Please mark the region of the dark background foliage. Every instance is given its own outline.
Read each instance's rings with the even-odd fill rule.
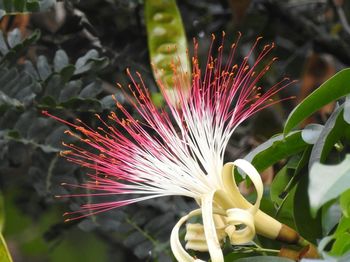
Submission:
[[[183,198],[173,197],[152,200],[69,223],[64,223],[61,214],[68,210],[77,210],[84,199],[55,199],[55,195],[64,194],[72,190],[59,185],[63,182],[80,182],[85,171],[65,160],[57,153],[63,149],[61,141],[69,142],[73,139],[63,133],[68,127],[43,116],[41,111],[46,110],[65,119],[72,120],[79,118],[93,126],[98,125],[94,113],[106,116],[110,110],[116,110],[112,94],[131,111],[128,101],[116,86],[117,81],[126,86],[130,81],[124,72],[126,68],[140,72],[150,90],[156,94],[158,90],[153,79],[148,54],[143,1],[99,0],[68,1],[38,1],[26,7],[31,14],[15,15],[16,7],[6,8],[6,1],[0,1],[3,16],[0,21],[0,117],[0,188],[5,199],[6,215],[5,236],[15,261],[171,261],[172,257],[169,248],[169,237],[172,226],[179,217],[195,205]],[[282,124],[289,110],[313,89],[341,68],[350,64],[350,30],[346,20],[350,15],[349,1],[303,0],[276,1],[272,0],[216,1],[195,1],[179,0],[178,3],[191,50],[191,38],[198,38],[200,45],[199,53],[201,61],[205,61],[212,33],[218,36],[225,30],[228,44],[236,39],[238,30],[244,34],[239,49],[238,60],[242,58],[259,35],[264,37],[259,48],[265,43],[273,42],[277,45],[273,55],[280,58],[264,79],[264,85],[269,86],[285,75],[300,81],[283,92],[281,98],[293,95],[297,98],[262,112],[238,129],[227,150],[227,159],[233,159],[242,155],[275,133],[282,130]],[[321,122],[332,110],[327,108],[315,117]],[[266,175],[266,181],[271,180],[271,170]]]

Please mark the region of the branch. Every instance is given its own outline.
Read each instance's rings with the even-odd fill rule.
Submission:
[[[314,42],[314,46],[320,51],[325,52],[331,54],[344,64],[350,65],[350,47],[343,39],[332,36],[325,31],[310,20],[303,16],[286,8],[281,5],[276,1],[272,0],[262,1],[262,3],[264,6],[270,17],[276,20],[279,19],[278,23],[285,23],[286,27],[288,27],[288,30],[294,31],[299,33],[301,39],[308,39]]]

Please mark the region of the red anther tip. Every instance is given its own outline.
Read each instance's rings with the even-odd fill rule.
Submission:
[[[222,31],[222,37],[225,37],[226,34],[225,31]]]
[[[61,196],[57,195],[55,195],[54,198],[61,198]]]
[[[42,110],[41,113],[45,115],[48,115],[48,111],[46,110]]]
[[[67,183],[62,183],[59,185],[63,186],[67,185]]]
[[[214,39],[216,38],[214,34],[213,33],[211,34],[212,40],[216,40]]]
[[[71,221],[71,219],[65,219],[64,222],[66,223]]]

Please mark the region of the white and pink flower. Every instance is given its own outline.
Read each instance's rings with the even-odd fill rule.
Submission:
[[[239,124],[260,110],[279,101],[272,100],[274,95],[291,83],[288,79],[284,79],[264,92],[258,85],[259,81],[269,69],[275,58],[262,67],[261,62],[273,48],[273,44],[265,45],[253,64],[249,64],[258,39],[240,65],[235,64],[234,59],[238,41],[231,46],[227,61],[223,59],[223,43],[218,49],[217,59],[213,57],[211,46],[204,73],[200,68],[197,53],[198,46],[195,41],[195,54],[192,59],[192,73],[174,71],[172,90],[159,81],[159,86],[169,110],[157,108],[139,73],[134,78],[128,69],[127,72],[133,83],[126,88],[121,87],[123,91],[133,94],[129,101],[140,116],[135,118],[117,101],[117,106],[122,113],[110,112],[108,123],[97,115],[101,122],[101,127],[95,130],[78,120],[76,124],[67,122],[45,112],[44,113],[72,127],[76,132],[66,131],[70,134],[77,137],[91,149],[82,148],[74,144],[64,144],[68,149],[62,153],[68,160],[96,171],[94,175],[87,175],[89,180],[81,185],[69,185],[75,187],[82,187],[98,191],[93,196],[118,195],[130,195],[130,199],[82,205],[80,212],[66,213],[74,217],[67,220],[80,218],[152,198],[171,195],[178,195],[194,198],[203,206],[204,196],[226,188],[222,177],[225,149],[231,136]],[[215,255],[210,241],[219,242],[209,238],[216,232],[206,233],[209,251],[213,261],[220,261],[221,258],[214,260]],[[251,166],[242,160],[236,164],[247,165],[251,171]],[[220,208],[220,204],[215,204],[213,209]],[[239,207],[232,206],[243,209],[249,206]],[[85,195],[77,194],[68,197]],[[206,228],[205,218],[203,222]]]

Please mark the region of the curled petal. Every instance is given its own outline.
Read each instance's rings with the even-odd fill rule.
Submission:
[[[230,239],[231,244],[236,245],[243,244],[249,242],[254,238],[255,234],[254,217],[251,212],[238,208],[234,208],[226,211],[228,216],[227,219],[228,225],[225,230]],[[243,226],[243,228],[237,229],[238,226]]]
[[[198,223],[195,224],[191,223],[187,223],[186,226],[186,230],[185,241],[187,241],[185,248],[197,251],[203,252],[207,252],[208,248],[203,225]],[[225,227],[219,228],[216,227],[217,235],[220,243],[222,243],[224,240],[226,236]],[[215,223],[216,225],[217,227],[217,223]],[[214,219],[215,221],[215,216]]]
[[[257,208],[253,208],[251,203],[246,200],[241,194],[234,179],[233,170],[235,164],[231,162],[225,164],[222,171],[222,178],[226,194],[226,196],[232,204],[231,205],[226,205],[225,209],[235,208],[250,209],[254,210]],[[256,233],[271,239],[275,239],[279,236],[282,224],[273,218],[269,216],[260,210],[257,210],[254,216],[254,222],[256,229]],[[243,166],[241,161],[235,163],[241,166],[239,167],[247,173],[251,173]],[[258,178],[252,180],[254,184],[258,184]],[[262,196],[262,189],[259,189],[259,185],[257,188]],[[255,178],[257,174],[249,176]],[[247,161],[242,160],[246,163]],[[259,202],[258,200],[255,205]],[[259,194],[258,199],[259,201]]]
[[[256,230],[255,231],[254,215],[258,212],[263,193],[263,184],[260,176],[254,167],[247,160],[239,159],[231,163],[227,163],[224,167],[222,175],[225,187],[235,207],[227,210],[227,222],[229,224],[225,230],[229,237],[232,244],[241,244],[249,242],[254,238]],[[254,205],[248,202],[241,194],[232,174],[232,169],[234,165],[243,170],[251,180],[256,189],[257,195],[257,199]],[[237,229],[238,226],[242,226],[244,228]]]
[[[238,159],[232,163],[244,171],[251,180],[255,187],[257,194],[257,198],[255,203],[251,208],[251,212],[253,215],[259,210],[260,204],[263,194],[263,185],[260,174],[257,171],[253,165],[249,162],[243,159]]]
[[[194,258],[190,255],[186,251],[182,246],[182,245],[179,239],[179,230],[183,223],[184,223],[190,218],[194,216],[202,214],[201,213],[201,209],[197,209],[192,211],[188,214],[182,217],[177,223],[172,230],[170,240],[171,249],[175,257],[178,261],[185,262],[194,262],[194,261],[198,262],[202,262],[204,261],[200,260]]]

